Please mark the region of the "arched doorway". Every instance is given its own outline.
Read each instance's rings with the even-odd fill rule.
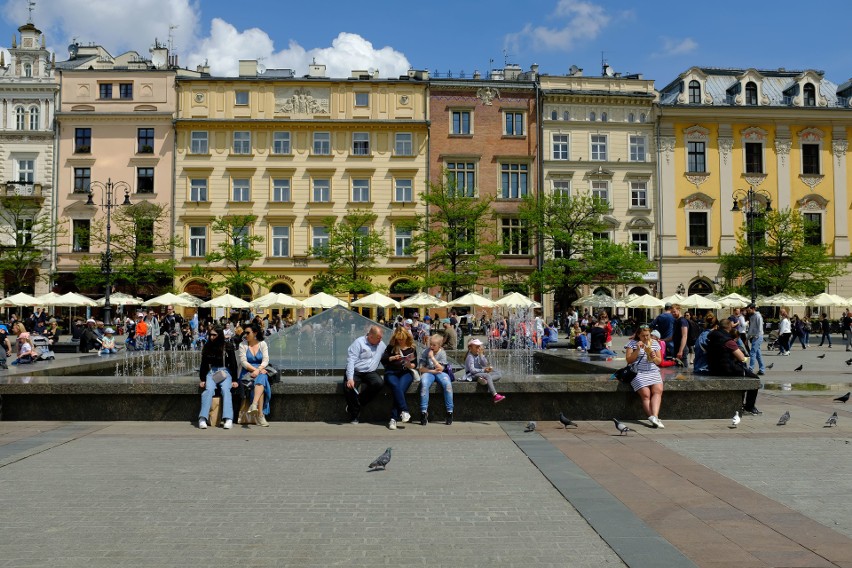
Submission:
[[[602,286],[595,288],[592,293],[596,295],[604,294],[607,295],[611,296],[613,295],[611,291],[607,288]]]
[[[519,282],[515,282],[511,283],[507,283],[502,286],[504,296],[505,295],[514,292],[516,292],[526,296],[528,296],[528,288],[526,284]]]
[[[702,296],[706,296],[712,293],[713,289],[712,285],[707,281],[702,279],[698,279],[693,282],[689,285],[688,292],[689,295],[697,294]]]
[[[212,300],[212,293],[208,283],[201,280],[191,280],[184,286],[184,291],[205,301]]]
[[[293,292],[291,286],[286,283],[280,282],[275,284],[270,288],[270,292],[287,294],[292,296]]]
[[[638,296],[641,296],[646,294],[650,294],[650,292],[646,288],[639,286],[635,287],[634,287],[629,290],[628,295],[630,295],[634,294]]]

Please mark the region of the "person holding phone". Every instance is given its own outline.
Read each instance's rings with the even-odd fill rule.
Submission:
[[[384,380],[389,385],[393,399],[393,403],[388,428],[396,431],[398,422],[407,423],[411,418],[405,397],[407,390],[415,380],[414,375],[416,371],[416,351],[413,337],[405,327],[400,326],[395,328],[388,345],[381,358],[381,363],[385,371]]]

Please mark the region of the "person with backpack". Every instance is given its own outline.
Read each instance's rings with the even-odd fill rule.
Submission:
[[[661,340],[667,344],[667,350],[671,355],[675,351],[673,343],[673,333],[675,325],[675,318],[672,313],[673,305],[667,302],[664,307],[664,311],[657,316],[653,321],[650,329],[659,331],[661,336]]]

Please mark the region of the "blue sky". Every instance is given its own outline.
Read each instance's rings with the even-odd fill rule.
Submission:
[[[828,79],[839,84],[852,77],[852,52],[845,27],[852,18],[852,2],[828,2],[804,19],[802,3],[780,0],[771,3],[722,1],[693,4],[663,0],[640,2],[560,0],[518,0],[401,2],[378,0],[360,3],[333,0],[321,3],[260,0],[239,2],[214,0],[35,0],[33,22],[47,34],[48,48],[57,51],[57,60],[67,58],[67,45],[74,38],[82,44],[99,43],[114,55],[130,49],[146,54],[155,37],[166,42],[171,32],[181,65],[191,67],[207,61],[216,75],[235,75],[238,59],[258,59],[267,67],[288,67],[303,75],[312,59],[327,65],[330,77],[348,76],[351,69],[378,69],[381,77],[397,76],[411,67],[455,75],[502,66],[506,60],[527,69],[536,62],[543,73],[564,74],[572,64],[584,69],[586,75],[600,75],[602,56],[617,73],[641,73],[660,89],[691,65],[824,70]],[[27,0],[3,0],[0,39],[7,48],[17,27],[28,20]]]

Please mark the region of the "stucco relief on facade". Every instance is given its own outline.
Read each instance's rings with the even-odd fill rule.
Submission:
[[[797,204],[802,211],[807,212],[819,212],[823,211],[827,208],[828,202],[826,199],[818,195],[808,195],[797,201]]]
[[[837,161],[837,165],[840,166],[842,158],[844,158],[846,153],[848,149],[848,141],[846,140],[837,139],[832,141],[832,151],[835,156]]]
[[[788,139],[776,139],[774,143],[776,154],[780,157],[782,165],[786,166],[786,160],[790,152],[792,145],[792,141]]]
[[[489,87],[484,87],[477,90],[476,95],[482,102],[485,106],[492,106],[494,98],[500,98],[499,90],[495,88]]]
[[[710,131],[706,128],[702,127],[698,125],[694,125],[684,130],[685,139],[691,141],[705,141],[705,142],[709,140]]]
[[[673,152],[675,147],[676,141],[674,137],[660,137],[660,147],[665,157],[667,164],[670,164]]]
[[[299,115],[330,114],[330,88],[311,88],[301,87],[299,88],[279,88],[275,90],[275,112],[281,114]]]
[[[768,136],[768,132],[762,128],[756,127],[750,127],[743,130],[742,133],[743,140],[747,142],[765,142]]]
[[[720,137],[717,142],[720,151],[722,155],[723,163],[727,165],[730,154],[733,148],[734,141],[733,138],[724,138]]]

